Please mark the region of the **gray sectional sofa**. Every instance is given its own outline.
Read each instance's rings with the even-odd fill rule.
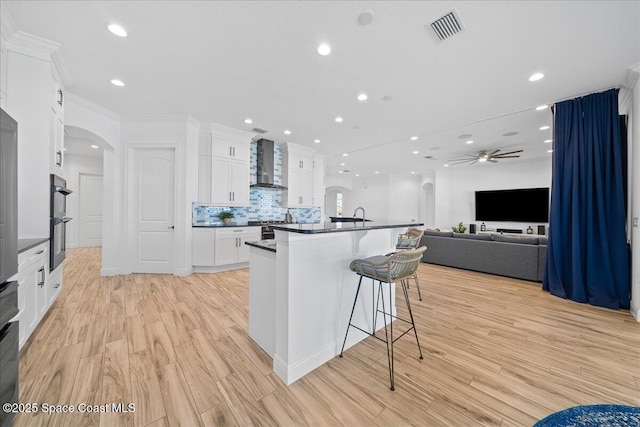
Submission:
[[[422,262],[470,270],[539,282],[543,280],[547,249],[547,238],[527,235],[515,236],[496,234],[462,234],[450,232],[426,231],[420,242],[420,246],[427,246],[427,250],[424,254]]]

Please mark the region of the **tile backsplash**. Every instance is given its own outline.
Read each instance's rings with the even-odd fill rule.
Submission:
[[[282,190],[259,188],[250,188],[250,207],[231,207],[204,205],[194,202],[192,209],[192,225],[205,225],[221,223],[217,215],[223,211],[232,211],[235,216],[231,223],[243,225],[250,221],[284,220],[287,209],[291,213],[294,223],[306,223],[321,222],[320,208],[285,208],[281,207]],[[274,183],[281,185],[282,171],[282,154],[280,148],[277,144],[274,148]],[[256,183],[257,165],[257,146],[255,142],[251,142],[250,150],[250,166],[251,184]]]

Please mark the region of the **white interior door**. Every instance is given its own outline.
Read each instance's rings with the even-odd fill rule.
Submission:
[[[175,149],[159,148],[150,149],[134,149],[132,158],[131,175],[132,188],[130,201],[132,208],[133,254],[132,273],[173,273],[173,243],[175,176]]]
[[[83,247],[102,246],[102,237],[103,175],[80,173],[79,178],[79,192],[78,197],[79,201],[78,224],[79,238],[78,246]]]

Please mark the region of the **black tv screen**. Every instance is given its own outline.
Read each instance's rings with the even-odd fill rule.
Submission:
[[[525,189],[518,189],[487,191],[475,191],[475,211],[476,221],[532,222],[537,223],[547,223],[549,216],[549,188],[529,188]]]

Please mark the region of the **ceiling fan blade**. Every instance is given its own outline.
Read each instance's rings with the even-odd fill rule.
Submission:
[[[497,149],[495,150],[489,154],[488,155],[489,157],[493,157],[497,153],[502,150],[499,149]]]
[[[458,161],[455,163],[450,163],[451,166],[469,162],[474,161],[473,159],[469,159],[471,160],[466,160]]]
[[[459,158],[453,159],[449,159],[447,160],[451,162],[462,161],[471,161],[476,160],[476,157],[468,157],[464,158]]]
[[[478,162],[476,159],[475,161],[474,161],[468,165],[470,166]]]
[[[521,150],[517,150],[509,152],[505,152],[505,153],[498,154],[492,157],[501,157],[509,155],[523,152],[522,148]]]
[[[486,160],[493,163],[497,163],[499,161],[496,160],[490,159]]]
[[[516,158],[522,157],[518,155],[515,156],[503,156],[495,157],[497,159]]]

